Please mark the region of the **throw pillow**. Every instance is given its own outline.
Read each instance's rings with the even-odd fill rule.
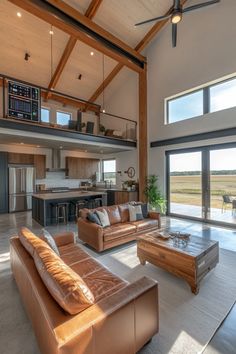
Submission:
[[[141,205],[142,213],[144,218],[148,218],[148,208],[147,203],[142,203]]]
[[[143,217],[141,205],[129,205],[129,213],[130,221],[134,221],[143,220]]]
[[[103,228],[104,227],[110,226],[110,223],[107,211],[104,209],[101,211],[96,210],[95,213],[97,214]]]
[[[50,233],[45,229],[42,229],[43,237],[43,238],[55,253],[59,256],[60,256],[60,254],[57,246],[54,239]]]
[[[97,224],[98,225],[102,226],[100,225],[102,225],[98,216],[95,212],[89,212],[87,216],[87,219],[92,222]]]

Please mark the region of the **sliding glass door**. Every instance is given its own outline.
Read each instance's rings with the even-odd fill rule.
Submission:
[[[197,149],[187,149],[176,151],[167,152],[167,167],[168,213],[171,215],[176,215],[199,219],[212,222],[236,224],[236,147],[225,147],[225,145],[209,146]]]
[[[210,168],[210,208],[209,219],[212,220],[231,223],[236,223],[236,148],[229,148],[227,149],[222,149],[212,150],[209,152]]]
[[[169,209],[171,213],[195,217],[202,218],[202,152],[188,152],[186,153],[171,154],[169,157],[169,192]]]

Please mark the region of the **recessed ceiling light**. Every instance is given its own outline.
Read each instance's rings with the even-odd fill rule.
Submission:
[[[94,54],[93,50],[92,52],[91,50],[90,55],[93,56]]]
[[[102,113],[105,113],[105,109],[102,109]]]
[[[21,18],[22,16],[23,15],[19,12],[17,12],[17,17]]]
[[[50,30],[49,33],[51,35],[55,34],[54,33],[53,30]]]

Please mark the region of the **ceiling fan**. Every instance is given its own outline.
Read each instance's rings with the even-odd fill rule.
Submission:
[[[172,24],[172,47],[176,47],[177,41],[177,25],[182,19],[183,14],[192,11],[211,5],[215,4],[220,2],[222,0],[212,0],[201,3],[184,8],[183,7],[181,3],[181,0],[173,0],[173,6],[171,11],[166,15],[149,19],[135,24],[135,26],[139,26],[150,22],[156,21],[156,22],[165,20],[170,19],[170,20]]]

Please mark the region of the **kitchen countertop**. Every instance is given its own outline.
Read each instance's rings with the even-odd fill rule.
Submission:
[[[50,193],[45,193],[33,194],[33,197],[44,200],[47,201],[45,200],[67,199],[79,197],[86,197],[95,196],[99,195],[106,194],[106,192],[100,191],[85,191],[64,191],[66,192]]]

